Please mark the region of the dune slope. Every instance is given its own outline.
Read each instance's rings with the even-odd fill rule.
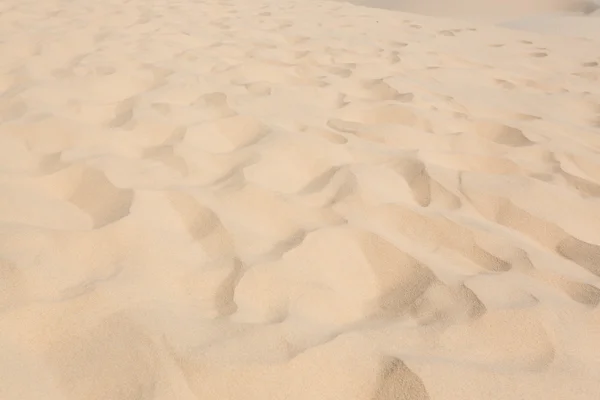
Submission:
[[[325,1],[261,0],[152,1],[10,0],[0,3],[0,398],[7,400],[213,400],[318,400],[597,399],[600,382],[600,41],[550,36]]]

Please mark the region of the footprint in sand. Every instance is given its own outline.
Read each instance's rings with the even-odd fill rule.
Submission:
[[[548,53],[544,52],[533,52],[535,53],[530,53],[530,56],[536,58],[544,58],[548,56]]]
[[[109,180],[104,172],[95,168],[82,165],[71,165],[58,171],[35,178],[35,186],[53,198],[63,200],[76,207],[91,219],[92,228],[99,228],[114,222],[128,215],[134,194],[131,189],[117,187]]]
[[[270,83],[262,81],[257,82],[247,83],[243,85],[248,91],[248,92],[257,97],[261,97],[268,96],[272,93],[272,86]]]
[[[502,79],[495,79],[494,82],[496,84],[502,88],[508,90],[512,90],[516,88],[518,86],[513,83]]]
[[[406,42],[393,41],[392,43],[391,41],[391,46],[393,47],[400,48],[404,48],[408,46],[410,44]]]
[[[133,190],[129,189],[122,189],[117,187],[109,181],[103,172],[92,168],[73,167],[79,170],[76,172],[77,179],[72,192],[68,197],[68,201],[83,211],[91,217],[94,228],[99,228],[118,220],[128,215],[133,198]]]
[[[183,225],[186,234],[195,242],[202,247],[205,256],[210,260],[216,262],[220,260],[234,260],[236,256],[234,243],[232,237],[221,220],[217,213],[208,206],[201,203],[192,196],[184,193],[174,192],[167,192],[162,194],[164,199],[159,203],[175,212],[173,215],[179,218],[178,223]]]
[[[142,159],[153,160],[161,163],[167,167],[175,170],[183,176],[187,176],[189,172],[188,165],[183,157],[179,156],[172,145],[163,145],[144,149],[142,153]]]
[[[412,101],[414,98],[414,94],[410,92],[401,93],[383,79],[370,79],[366,80],[354,80],[345,85],[344,84],[343,92],[347,95],[370,100],[408,102]]]
[[[183,142],[202,149],[207,152],[218,154],[234,152],[257,143],[269,133],[269,128],[258,120],[252,117],[243,115],[235,115],[203,123],[188,127],[183,139]]]
[[[586,269],[595,275],[600,277],[600,246],[588,243],[571,236],[569,236],[560,241],[556,247],[556,251],[562,256],[572,261]]]
[[[327,72],[339,77],[344,78],[348,78],[353,74],[353,70],[350,68],[336,67],[332,67],[326,66],[328,67],[324,67],[324,68]]]
[[[201,95],[192,105],[200,121],[213,121],[237,115],[237,114],[230,106],[228,96],[222,92],[213,92]]]
[[[427,207],[431,202],[431,179],[427,171],[425,164],[419,160],[406,158],[396,162],[392,168],[405,179],[412,191],[415,200],[420,206]]]
[[[388,54],[387,58],[387,62],[388,60],[389,64],[394,65],[399,63],[403,60],[402,59],[400,55],[400,52],[396,51],[392,51]]]
[[[114,118],[107,122],[107,126],[110,128],[117,128],[122,127],[126,125],[131,122],[134,116],[134,109],[136,105],[136,98],[128,98],[118,103],[115,109],[114,114]]]
[[[443,30],[438,32],[440,36],[454,37],[455,35],[455,33],[451,30]]]

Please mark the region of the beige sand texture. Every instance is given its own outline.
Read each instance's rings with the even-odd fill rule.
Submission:
[[[500,21],[507,18],[516,17],[537,16],[558,13],[564,16],[565,13],[587,15],[593,14],[600,6],[600,0],[346,0],[354,3],[369,6],[410,12],[433,16],[485,21],[489,22]]]
[[[600,394],[600,40],[561,37],[321,0],[7,0],[0,2],[0,400],[517,400],[596,400]]]

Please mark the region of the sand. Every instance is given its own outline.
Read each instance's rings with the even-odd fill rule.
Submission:
[[[440,17],[450,17],[455,19],[485,21],[498,23],[510,18],[535,17],[550,14],[565,15],[570,14],[591,15],[600,8],[600,0],[346,0],[357,4],[372,7],[409,12]]]
[[[0,400],[434,400],[485,399],[595,400],[600,392],[600,27],[569,38],[567,23],[551,32],[533,32],[450,16],[430,16],[323,0],[244,0],[162,1],[4,0],[0,6]],[[531,18],[523,12],[510,18]]]

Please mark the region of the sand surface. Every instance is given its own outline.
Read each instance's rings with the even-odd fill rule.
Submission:
[[[371,7],[408,12],[440,17],[450,17],[464,20],[483,21],[490,23],[498,23],[511,18],[517,18],[531,16],[538,16],[542,14],[570,14],[591,15],[600,8],[600,0],[340,0]]]
[[[600,37],[576,38],[500,28],[486,23],[434,17],[319,0],[153,0],[5,0],[0,3],[0,400],[13,400],[596,400],[600,391]]]

